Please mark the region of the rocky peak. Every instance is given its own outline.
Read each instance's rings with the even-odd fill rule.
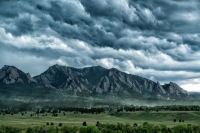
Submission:
[[[112,68],[108,70],[115,71],[119,71],[119,70],[115,68]]]
[[[157,82],[156,87],[156,91],[157,91],[162,94],[166,94],[166,92],[159,82]]]
[[[60,83],[61,80],[65,80],[67,77],[67,73],[70,73],[71,69],[68,69],[68,67],[59,65],[57,64],[54,65],[49,67],[46,71],[39,75],[34,77],[34,80],[38,82],[39,83],[45,84],[49,84],[50,85],[55,83],[53,82],[57,82],[56,84]]]
[[[55,64],[49,68],[59,69],[63,67],[67,67],[66,66],[58,65],[59,64]]]
[[[17,82],[22,82],[22,81],[19,77],[18,69],[16,67],[12,66],[4,65],[5,66],[1,69],[0,70],[0,80],[3,80],[1,81],[7,84],[9,84]]]
[[[32,82],[37,83],[37,81],[32,78],[29,72],[28,74],[27,72],[26,77],[27,78],[29,83]]]
[[[62,66],[57,64],[54,65],[49,67],[50,68],[46,71],[52,71],[53,73],[58,70],[64,70],[62,69],[67,67],[66,66]]]
[[[106,69],[100,66],[93,66],[91,67],[86,67],[81,70],[84,70],[86,72],[96,71],[96,72]]]
[[[63,71],[62,72],[66,71],[67,67],[66,66],[62,66],[57,64],[54,65],[49,67],[43,74],[48,74],[46,73],[55,74],[59,71]]]
[[[30,73],[25,74],[25,73],[18,69],[14,66],[3,65],[5,66],[1,69],[0,70],[0,81],[7,84],[11,84],[19,82],[23,83],[27,82],[25,83],[29,82],[28,83],[34,82],[36,83],[36,81],[31,77]]]
[[[6,73],[7,76],[8,74],[9,78],[14,79],[18,78],[19,76],[18,71],[17,73],[17,68],[13,66],[9,66],[5,65],[1,70]]]
[[[59,72],[61,72],[66,75],[68,74],[72,75],[70,74],[74,74],[80,70],[78,69],[66,66],[63,66],[61,65],[56,64],[50,67],[49,68],[48,70],[43,73],[51,73],[55,74]]]
[[[163,87],[168,93],[173,94],[179,95],[184,94],[185,95],[189,95],[189,93],[185,90],[183,89],[175,83],[171,82],[168,84],[163,85]]]

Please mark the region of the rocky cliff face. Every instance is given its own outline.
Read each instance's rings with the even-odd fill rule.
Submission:
[[[7,84],[22,83],[32,83],[32,82],[36,83],[36,82],[31,76],[29,73],[26,74],[20,70],[13,66],[9,66],[5,65],[1,70],[0,68],[0,81],[3,83]]]
[[[109,94],[125,96],[144,96],[147,98],[151,97],[152,98],[158,98],[167,99],[171,97],[187,97],[189,94],[184,90],[176,84],[171,82],[162,86],[159,82],[155,82],[135,75],[130,75],[113,68],[111,69],[106,69],[102,67],[98,66],[93,67],[89,67],[81,69],[57,65],[53,65],[42,74],[35,77],[34,78],[38,83],[42,84],[56,88],[72,92],[86,93],[105,94]]]

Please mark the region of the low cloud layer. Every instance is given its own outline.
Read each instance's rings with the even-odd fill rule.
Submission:
[[[27,72],[29,72],[34,76],[39,74],[45,70],[50,66],[57,63],[58,64],[80,68],[88,66],[93,66],[100,65],[106,68],[110,68],[114,67],[125,72],[142,76],[162,83],[175,82],[182,86],[185,90],[200,91],[200,31],[200,4],[199,0],[188,1],[184,0],[151,0],[147,1],[133,0],[54,0],[32,1],[22,0],[0,0],[0,66],[7,65],[13,65]]]

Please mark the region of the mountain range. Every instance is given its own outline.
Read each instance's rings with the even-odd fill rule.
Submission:
[[[96,66],[83,68],[80,69],[56,64],[51,66],[44,72],[39,75],[32,77],[29,73],[25,73],[14,66],[10,66],[6,65],[0,69],[0,89],[6,90],[11,89],[14,91],[18,91],[13,88],[19,88],[24,91],[25,89],[28,94],[29,92],[26,88],[40,88],[40,90],[45,88],[51,90],[60,91],[75,95],[88,96],[115,96],[123,98],[136,98],[134,99],[143,98],[153,98],[169,100],[172,99],[190,99],[190,94],[175,83],[171,82],[167,84],[162,85],[158,82],[155,82],[146,78],[141,77],[136,75],[129,74],[120,71],[114,68],[108,69],[104,68],[100,66]]]

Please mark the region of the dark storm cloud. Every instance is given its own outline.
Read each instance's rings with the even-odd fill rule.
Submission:
[[[16,4],[14,3],[7,2],[3,0],[1,0],[0,3],[1,7],[4,7],[4,8],[1,8],[0,7],[1,16],[4,17],[9,18],[13,18],[18,17],[19,14],[16,12]],[[14,10],[11,10],[9,9],[11,8]],[[10,7],[10,8],[6,8],[5,7]]]
[[[33,26],[31,20],[31,19],[28,15],[27,17],[25,16],[22,18],[20,18],[16,20],[13,24],[14,25],[17,27],[13,28],[9,28],[8,26],[7,31],[7,32],[11,32],[12,34],[16,36],[20,36],[26,34],[30,34],[28,33],[33,32]]]
[[[44,67],[56,63],[78,67],[101,65],[108,68],[115,67],[123,71],[143,76],[155,80],[159,80],[162,82],[173,80],[177,81],[184,80],[191,80],[199,77],[200,53],[200,14],[200,0],[194,0],[190,1],[184,0],[149,0],[147,1],[137,0],[53,0],[33,1],[29,0],[0,0],[0,48],[2,52],[0,55],[7,58],[2,60],[3,65],[7,62],[6,59],[15,58],[15,53],[22,55],[24,59],[20,56],[20,61],[25,60],[27,65],[30,58],[36,62],[40,63],[43,71]],[[20,62],[12,62],[20,66]],[[36,73],[33,69],[32,73]]]

